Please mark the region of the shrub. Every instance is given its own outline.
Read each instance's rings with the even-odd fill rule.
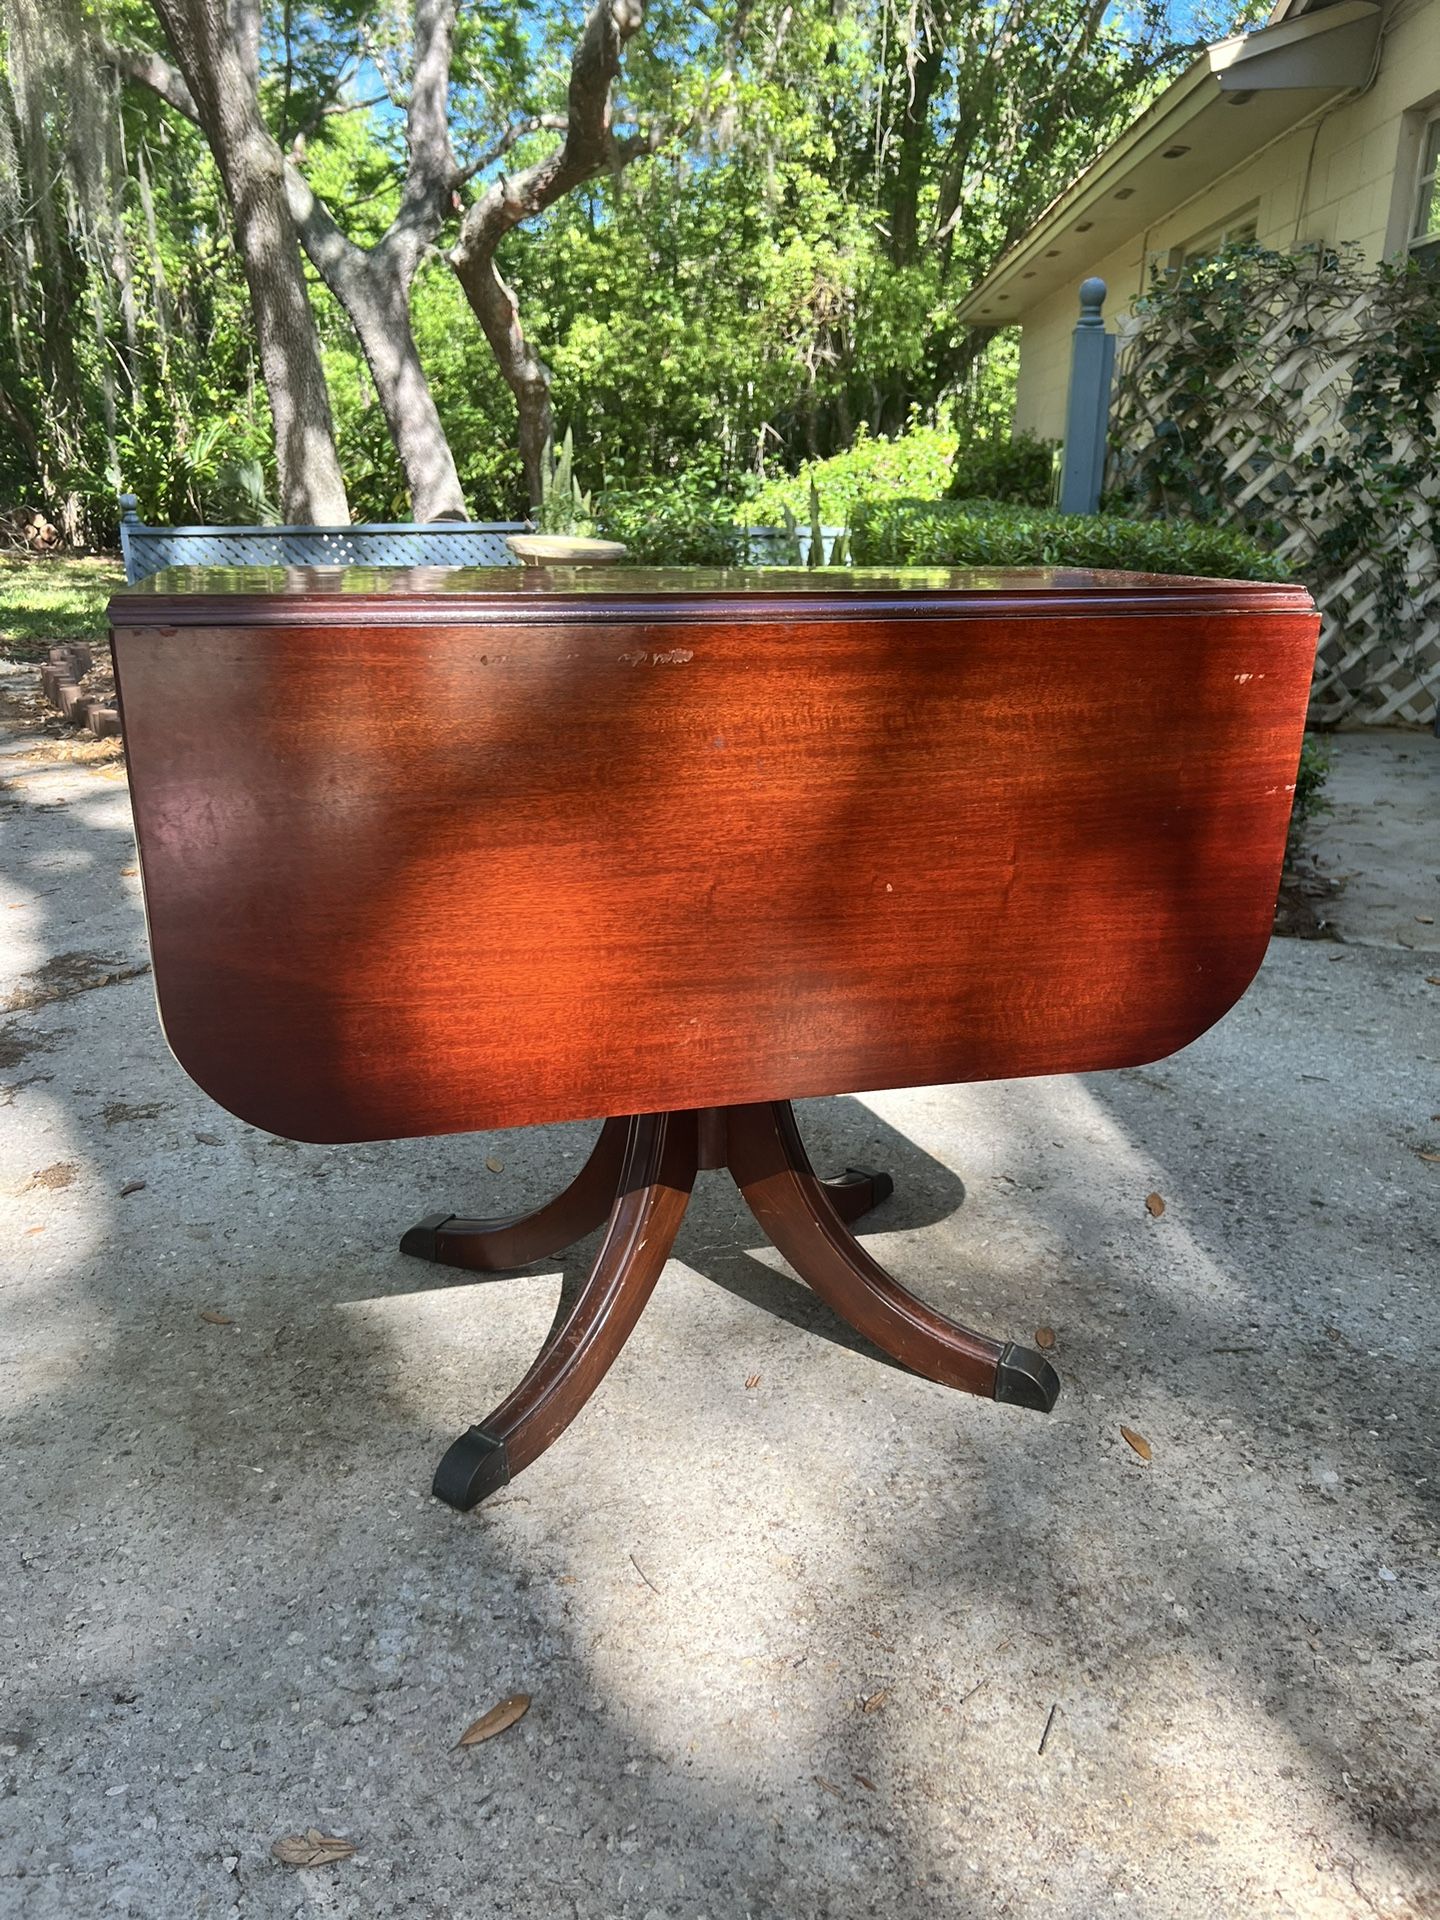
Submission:
[[[1009,439],[988,439],[972,441],[958,448],[946,498],[969,500],[976,498],[1045,508],[1050,502],[1056,443],[1024,433]]]
[[[1322,794],[1330,769],[1329,749],[1312,735],[1306,734],[1302,747],[1292,810],[1292,831],[1317,814],[1332,811],[1331,802]]]
[[[741,528],[733,523],[726,509],[681,483],[655,482],[631,490],[607,492],[600,497],[596,511],[601,533],[626,545],[629,559],[636,564],[687,564],[721,566],[737,564],[745,559],[745,541]]]
[[[1016,566],[1059,565],[1226,578],[1281,580],[1292,577],[1284,562],[1233,530],[1187,522],[1137,521],[1111,514],[1085,516],[1013,507],[1001,503],[899,501],[869,503],[858,509],[851,528],[851,554],[856,565]]]
[[[889,496],[941,499],[948,482],[958,440],[954,432],[916,424],[894,439],[872,438],[862,426],[852,447],[827,458],[805,462],[795,474],[779,476],[763,484],[735,510],[735,517],[748,526],[783,526],[787,508],[798,522],[809,523],[811,484],[819,494],[821,518],[825,524],[846,524],[859,501]]]

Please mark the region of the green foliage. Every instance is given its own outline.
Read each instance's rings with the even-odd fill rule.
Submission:
[[[746,555],[743,531],[690,482],[652,482],[635,489],[607,492],[599,498],[598,519],[603,534],[626,544],[630,560],[639,564],[689,564],[724,566],[740,563]]]
[[[0,502],[42,509],[72,545],[114,538],[121,484],[139,493],[145,516],[160,520],[254,519],[264,510],[272,452],[268,412],[256,379],[252,323],[215,171],[198,132],[141,94],[123,93],[87,56],[90,0],[11,0],[4,13],[9,35],[0,50],[0,177],[0,266]],[[19,146],[5,154],[12,124]]]
[[[1140,325],[1119,384],[1111,439],[1121,448],[1115,497],[1141,510],[1225,521],[1276,544],[1297,527],[1306,544],[1305,572],[1316,582],[1336,581],[1359,569],[1381,631],[1403,646],[1415,581],[1429,578],[1431,516],[1416,505],[1440,494],[1440,268],[1406,260],[1367,267],[1354,249],[1294,254],[1245,247],[1228,252],[1169,283],[1158,283],[1140,306]],[[1325,391],[1313,407],[1274,371],[1303,348],[1307,373],[1328,367],[1341,402],[1336,419],[1324,424]],[[1236,422],[1242,423],[1247,459],[1232,458]],[[1311,428],[1305,455],[1294,452],[1303,415]],[[1268,465],[1278,477],[1268,485],[1253,484]]]
[[[618,135],[656,126],[674,129],[657,155],[589,182],[503,242],[499,264],[552,375],[556,416],[573,424],[577,465],[599,494],[686,480],[730,503],[758,484],[743,518],[806,516],[811,471],[855,447],[858,470],[813,471],[827,521],[874,492],[941,493],[926,444],[996,432],[1013,394],[1016,337],[957,326],[955,304],[1005,245],[1186,57],[1162,0],[1099,13],[1084,0],[948,0],[901,19],[887,0],[796,8],[786,0],[721,0],[707,8],[650,0],[643,29],[628,45],[612,117]],[[196,131],[135,87],[76,86],[62,56],[80,16],[122,43],[164,46],[149,0],[22,0],[28,17],[53,16],[45,80],[13,166],[3,140],[15,115],[4,88],[14,51],[0,45],[0,277],[15,324],[1,333],[0,502],[41,505],[72,539],[111,535],[117,485],[133,487],[149,520],[258,518],[274,490],[269,422],[245,295],[214,168]],[[388,100],[364,109],[378,73],[405,91],[410,11],[367,0],[267,10],[261,95],[269,126],[358,244],[372,244],[396,210],[405,163],[403,124]],[[416,280],[412,323],[472,512],[480,519],[524,514],[512,398],[445,262],[452,224]],[[451,134],[464,166],[528,116],[563,113],[578,15],[547,0],[462,9],[456,31]],[[343,470],[357,517],[408,519],[409,501],[362,356],[331,296],[312,282]],[[78,155],[103,149],[112,173],[83,218],[70,189]],[[518,169],[555,150],[553,130],[520,137],[496,164]],[[59,216],[39,272],[33,250],[47,181]],[[87,114],[111,113],[103,142],[88,141],[67,102],[84,96]],[[479,192],[494,170],[481,167],[464,191]]]
[[[822,522],[833,525],[846,523],[856,505],[863,500],[895,496],[939,499],[945,490],[958,444],[955,433],[917,422],[896,438],[875,438],[862,426],[852,447],[825,459],[803,462],[795,474],[778,477],[753,489],[736,509],[737,517],[749,525],[781,525],[787,510],[798,517],[809,514],[812,487],[818,495]]]
[[[86,556],[35,556],[0,554],[0,654],[19,660],[44,659],[50,646],[64,640],[104,638],[105,608],[110,595],[123,585],[123,570],[112,560]]]
[[[1186,522],[1139,521],[1112,514],[1081,516],[995,503],[903,501],[862,505],[852,526],[852,553],[856,565],[904,565],[1021,567],[1043,565],[1070,566],[1237,579],[1278,580],[1290,577],[1282,562],[1238,532]]]
[[[1010,438],[996,437],[964,443],[957,452],[947,497],[955,499],[982,499],[1043,508],[1050,504],[1057,444],[1025,433]]]
[[[573,431],[567,427],[559,453],[547,463],[542,473],[541,500],[536,520],[539,530],[548,534],[575,536],[592,536],[597,529],[591,497],[580,485],[574,473]]]
[[[1291,832],[1317,814],[1333,810],[1330,801],[1322,795],[1330,769],[1330,754],[1327,746],[1308,733],[1303,740],[1292,809]]]

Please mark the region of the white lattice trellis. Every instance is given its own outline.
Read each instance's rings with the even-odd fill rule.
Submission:
[[[1334,498],[1309,490],[1317,459],[1353,451],[1352,428],[1343,415],[1354,372],[1376,329],[1393,321],[1379,309],[1374,287],[1316,274],[1311,280],[1258,278],[1253,290],[1257,305],[1244,349],[1212,380],[1202,400],[1175,367],[1185,308],[1159,302],[1122,325],[1110,478],[1124,490],[1143,461],[1145,445],[1164,435],[1224,477],[1213,509],[1240,528],[1280,530],[1278,551],[1311,586],[1322,613],[1322,630],[1310,714],[1316,723],[1423,724],[1435,721],[1440,690],[1440,562],[1436,532],[1440,464],[1430,459],[1427,479],[1387,508],[1377,549],[1337,571],[1325,564],[1320,543],[1339,511]],[[1440,441],[1440,397],[1432,399],[1429,440],[1418,442],[1410,425],[1396,424],[1392,455],[1401,460]],[[1393,568],[1404,577],[1403,605],[1386,608],[1382,577]]]

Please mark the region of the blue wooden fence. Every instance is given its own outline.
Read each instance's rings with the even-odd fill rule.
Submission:
[[[152,526],[139,521],[137,496],[121,494],[120,539],[127,582],[133,584],[165,568],[199,566],[488,566],[517,564],[504,536],[529,530],[526,523],[372,523],[333,527],[297,526]],[[797,542],[801,564],[809,563],[810,528],[800,526],[793,537],[783,528],[746,528],[748,562],[753,565],[793,564]],[[823,526],[824,560],[827,564],[844,529]]]

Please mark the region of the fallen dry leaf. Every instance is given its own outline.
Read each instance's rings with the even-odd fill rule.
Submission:
[[[217,1146],[221,1144],[220,1138],[212,1133],[204,1131],[196,1131],[193,1137],[197,1143],[209,1146]]]
[[[235,1325],[233,1319],[216,1309],[201,1310],[200,1316],[201,1320],[212,1325],[223,1326]]]
[[[837,1785],[824,1777],[817,1774],[813,1777],[816,1783],[824,1790],[838,1797],[844,1797],[843,1790]]]
[[[1147,1439],[1140,1433],[1122,1424],[1120,1430],[1123,1438],[1141,1459],[1148,1462],[1152,1459],[1152,1448]]]
[[[760,1384],[761,1376],[758,1372],[747,1377],[745,1384],[746,1390],[753,1390]]]
[[[59,1190],[72,1185],[78,1172],[76,1163],[61,1162],[53,1164],[33,1174],[18,1191],[23,1192],[35,1188],[50,1190]]]
[[[1440,1152],[1420,1151],[1418,1157],[1423,1161],[1429,1163],[1440,1163]]]
[[[138,869],[132,866],[124,868],[120,870],[121,877],[132,877],[138,874]]]
[[[1436,974],[1425,977],[1427,984],[1440,986],[1440,974]]]
[[[496,1736],[520,1720],[528,1710],[532,1697],[525,1693],[518,1693],[495,1706],[470,1725],[460,1737],[457,1745],[463,1748],[479,1744]]]
[[[38,1225],[26,1228],[25,1235],[30,1236],[39,1234],[45,1231],[44,1225]]]
[[[1158,1192],[1152,1192],[1146,1196],[1145,1205],[1148,1212],[1155,1218],[1161,1217],[1165,1211],[1165,1202]]]
[[[855,1772],[852,1776],[857,1782],[869,1791],[874,1792],[877,1790],[872,1780],[859,1772]]]
[[[889,1697],[889,1689],[880,1689],[862,1701],[861,1706],[863,1712],[868,1713],[878,1710],[886,1701]]]
[[[1036,1329],[1034,1337],[1037,1347],[1044,1349],[1054,1348],[1056,1335],[1053,1328],[1046,1326]]]
[[[135,1179],[125,1183],[119,1191],[119,1197],[126,1197],[134,1193],[145,1189],[147,1184],[144,1179]]]
[[[487,1156],[485,1163],[487,1169],[494,1173],[499,1173],[504,1171],[504,1162],[493,1156]]]
[[[286,1835],[272,1844],[271,1855],[277,1861],[288,1866],[310,1868],[335,1864],[353,1857],[356,1849],[350,1841],[338,1836],[326,1835],[311,1827],[302,1835]]]

